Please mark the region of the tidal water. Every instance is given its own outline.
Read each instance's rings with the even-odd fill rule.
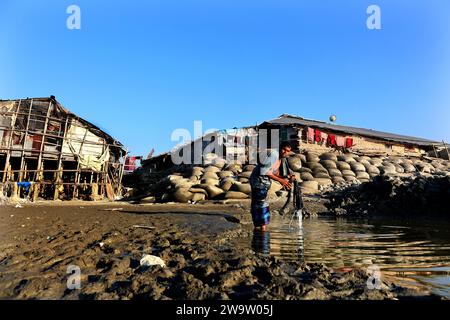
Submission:
[[[297,220],[289,227],[289,217],[282,218],[277,215],[273,215],[269,231],[264,235],[254,234],[253,245],[254,249],[277,257],[284,260],[292,260],[324,263],[335,269],[348,270],[352,268],[378,268],[381,272],[381,280],[385,279],[400,285],[421,290],[450,298],[450,222],[433,218],[398,219],[389,217],[356,219],[352,218],[319,217],[304,219],[300,228]]]

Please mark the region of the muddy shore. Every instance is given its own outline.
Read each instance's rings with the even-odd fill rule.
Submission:
[[[423,298],[416,292],[384,282],[379,290],[368,290],[367,285],[368,274],[361,270],[334,270],[322,264],[308,264],[282,261],[260,252],[259,235],[254,235],[246,202],[225,204],[184,204],[136,205],[125,203],[101,203],[72,202],[68,203],[42,203],[24,205],[20,208],[9,206],[0,206],[0,298],[5,299],[284,299],[399,299],[409,297]],[[66,285],[69,275],[66,268],[71,265],[77,265],[81,271],[81,289],[69,290]],[[144,269],[139,262],[145,253],[155,255],[165,260],[166,268],[156,266]],[[315,201],[306,201],[309,212],[320,212],[324,207]]]

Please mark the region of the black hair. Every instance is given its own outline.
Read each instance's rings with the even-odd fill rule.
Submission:
[[[292,148],[292,147],[290,143],[286,141],[285,141],[281,143],[280,146],[280,150],[287,148],[293,149]]]

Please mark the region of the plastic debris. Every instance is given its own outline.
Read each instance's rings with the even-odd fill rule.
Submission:
[[[160,258],[156,256],[146,254],[143,257],[140,261],[140,265],[144,267],[148,267],[156,265],[158,265],[164,268],[166,266],[164,261]]]

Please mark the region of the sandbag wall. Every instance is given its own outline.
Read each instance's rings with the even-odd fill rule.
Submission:
[[[416,172],[420,172],[424,174],[437,174],[450,175],[450,162],[442,159],[437,159],[430,161],[423,159],[412,159],[397,157],[378,157],[360,156],[353,154],[338,154],[329,152],[321,154],[307,152],[302,154],[298,154],[288,158],[289,165],[295,174],[304,194],[312,194],[317,193],[330,186],[356,184],[367,182],[377,176],[381,175],[404,176],[411,175]],[[198,166],[185,166],[174,169],[172,173],[160,181],[155,187],[157,202],[165,202],[172,201],[184,203],[208,200],[231,199],[250,199],[251,187],[249,181],[254,165],[244,165],[237,163],[228,163],[224,160],[219,158],[213,158],[206,161],[206,165]],[[285,195],[280,184],[274,181],[268,195],[276,197]]]

